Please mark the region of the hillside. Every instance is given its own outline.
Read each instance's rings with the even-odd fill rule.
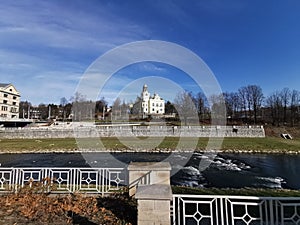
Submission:
[[[294,138],[300,138],[300,127],[289,127],[283,126],[279,127],[273,126],[264,126],[265,130],[266,136],[271,137],[281,137],[279,136],[283,133],[287,133],[289,134]]]

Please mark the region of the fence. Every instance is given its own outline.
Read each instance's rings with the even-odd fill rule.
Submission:
[[[171,209],[172,224],[181,225],[259,225],[293,225],[291,224],[300,225],[300,198],[292,197],[259,197],[237,196],[217,196],[195,195],[173,195],[173,201]]]
[[[31,186],[34,182],[38,182],[46,184],[48,181],[49,185],[45,185],[48,189],[51,193],[71,193],[78,192],[104,194],[120,189],[120,186],[124,185],[125,175],[123,168],[4,168],[0,167],[0,192],[16,192],[27,184]]]

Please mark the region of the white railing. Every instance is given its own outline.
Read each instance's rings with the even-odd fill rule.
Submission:
[[[173,195],[173,202],[171,206],[171,218],[172,224],[181,225],[293,225],[300,225],[300,197],[260,197],[238,196],[225,196],[203,195]]]
[[[17,192],[21,188],[27,185],[31,186],[34,183],[44,183],[50,193],[72,193],[77,192],[105,194],[111,192],[118,190],[124,185],[125,177],[125,173],[123,168],[6,168],[0,167],[0,192]]]

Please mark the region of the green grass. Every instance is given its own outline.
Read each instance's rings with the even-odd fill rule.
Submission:
[[[69,150],[78,148],[77,147],[76,140],[72,138],[67,138],[69,139],[1,139],[0,142],[0,151],[10,151],[39,150],[45,150],[64,149]]]
[[[209,139],[207,138],[197,138],[187,137],[183,138],[173,137],[167,137],[163,138],[159,137],[139,138],[124,138],[125,142],[115,137],[107,137],[99,139],[91,138],[82,138],[78,139],[72,138],[42,139],[0,139],[0,152],[17,152],[32,151],[30,152],[39,151],[69,150],[84,149],[110,149],[115,150],[130,149],[126,146],[133,146],[142,149],[152,150],[153,149],[165,149],[169,150],[178,149],[191,150],[195,149],[200,150],[205,150]],[[225,151],[229,150],[234,151],[238,150],[262,152],[264,153],[271,152],[296,152],[300,151],[300,139],[288,140],[272,137],[267,137],[265,138],[224,138],[221,149]],[[215,138],[209,140],[213,143],[220,143],[221,139]]]
[[[225,138],[222,147],[223,150],[255,150],[260,151],[267,152],[271,150],[274,152],[275,151],[300,151],[300,140],[298,139],[291,140],[287,140],[280,138],[271,137],[267,137],[265,138]]]

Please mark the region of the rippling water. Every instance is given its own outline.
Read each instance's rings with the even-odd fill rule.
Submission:
[[[245,154],[218,154],[215,158],[211,158],[199,153],[195,153],[192,155],[181,153],[171,154],[145,153],[117,153],[111,154],[97,153],[93,153],[82,155],[77,153],[55,154],[0,154],[0,162],[2,167],[118,167],[125,163],[127,164],[132,161],[155,161],[170,160],[174,172],[179,171],[173,176],[171,180],[173,184],[197,187],[231,187],[235,188],[250,187],[287,188],[296,189],[300,189],[300,180],[298,175],[300,171],[300,156],[296,155],[269,155],[259,154],[255,155]],[[209,167],[204,170],[199,167],[199,162],[209,164]],[[111,161],[111,157],[118,160]]]

